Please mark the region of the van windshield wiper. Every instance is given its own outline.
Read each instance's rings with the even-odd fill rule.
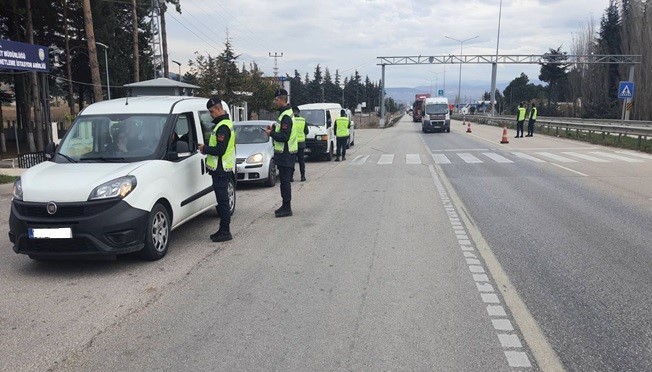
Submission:
[[[98,157],[91,157],[81,158],[78,160],[83,161],[91,161],[98,160],[106,162],[124,162],[126,158],[122,157],[107,157],[102,156]]]
[[[63,157],[67,160],[72,163],[77,163],[77,161],[66,155],[62,153],[58,153],[57,155],[59,155]]]

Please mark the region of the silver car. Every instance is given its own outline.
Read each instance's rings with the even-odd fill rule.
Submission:
[[[234,122],[234,129],[236,137],[236,152],[237,174],[238,182],[252,182],[263,183],[265,186],[272,187],[276,184],[277,174],[273,158],[274,152],[272,139],[265,134],[264,129],[269,125],[275,124],[275,121],[265,120],[254,120],[252,121],[244,121]]]

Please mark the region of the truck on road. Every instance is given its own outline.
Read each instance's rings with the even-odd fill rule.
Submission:
[[[421,93],[415,95],[415,101],[412,106],[413,106],[413,122],[419,122],[422,120],[424,107],[424,100],[431,97],[431,94],[427,93]]]

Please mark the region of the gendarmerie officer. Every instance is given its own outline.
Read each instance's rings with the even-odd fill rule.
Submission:
[[[229,179],[232,175],[233,170],[235,166],[235,135],[233,131],[233,124],[223,106],[221,98],[217,96],[212,96],[208,101],[206,105],[215,125],[211,133],[208,145],[200,144],[198,146],[201,153],[207,155],[206,161],[206,165],[212,178],[213,187],[218,205],[217,208],[220,219],[220,226],[218,231],[209,237],[214,242],[220,242],[232,240],[232,236],[230,232],[230,227],[231,213],[229,203],[228,189]]]
[[[274,147],[274,160],[279,170],[280,186],[280,190],[282,198],[282,206],[274,212],[276,217],[283,217],[292,216],[291,201],[291,179],[294,168],[298,146],[296,133],[293,127],[293,113],[291,108],[288,104],[288,92],[284,89],[280,89],[275,92],[274,103],[280,112],[276,124],[272,126],[268,126],[264,131],[273,139]]]
[[[296,132],[298,145],[297,160],[299,163],[300,172],[301,176],[301,182],[306,181],[305,172],[305,151],[306,145],[305,141],[309,131],[306,122],[305,118],[300,116],[300,109],[296,106],[292,106],[292,110],[294,115],[293,120],[293,125]],[[292,175],[291,181],[293,181],[293,177]]]

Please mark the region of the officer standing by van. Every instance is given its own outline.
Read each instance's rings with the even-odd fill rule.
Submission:
[[[294,129],[296,132],[298,145],[297,158],[299,165],[301,177],[301,182],[306,182],[305,171],[305,160],[306,136],[309,132],[306,123],[305,118],[300,116],[300,109],[296,106],[292,106],[293,116],[294,114],[293,123]],[[292,175],[291,182],[295,181]]]
[[[206,164],[208,171],[212,178],[213,187],[216,197],[218,203],[217,208],[220,219],[220,226],[218,231],[209,237],[214,242],[221,242],[233,240],[230,230],[231,213],[230,209],[228,191],[229,178],[233,176],[233,170],[235,166],[235,136],[232,122],[224,108],[220,97],[213,95],[208,101],[206,105],[215,125],[211,133],[209,140],[208,145],[200,144],[198,146],[201,153],[207,155],[206,160]]]
[[[350,121],[343,108],[340,113],[340,117],[335,120],[334,129],[337,145],[337,149],[335,162],[340,162],[340,153],[342,156],[342,161],[346,160],[346,147],[349,139]]]
[[[528,126],[528,133],[525,137],[533,137],[534,125],[536,121],[538,112],[535,103],[532,103],[530,111]]]
[[[515,138],[523,138],[524,125],[524,121],[526,116],[526,110],[524,106],[524,102],[520,102],[519,105],[517,112],[517,121],[516,125],[517,133]],[[520,132],[520,137],[519,135]]]
[[[288,104],[288,92],[284,89],[280,89],[275,92],[274,104],[278,107],[279,115],[276,124],[265,129],[265,133],[273,139],[274,147],[274,160],[279,170],[280,188],[282,199],[282,206],[274,212],[276,217],[283,217],[292,216],[291,203],[291,179],[294,168],[298,145],[296,132],[293,127],[293,113],[291,108]]]

